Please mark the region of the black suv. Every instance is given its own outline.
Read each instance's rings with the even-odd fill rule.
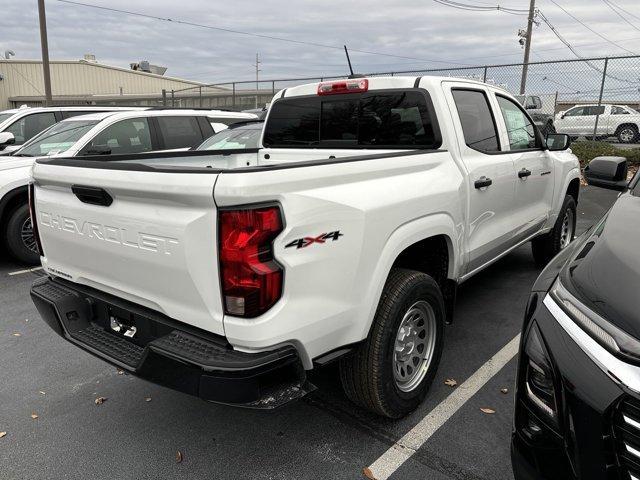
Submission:
[[[533,288],[526,313],[521,342],[516,393],[514,428],[512,439],[512,463],[516,479],[607,479],[640,480],[640,174],[627,184],[627,160],[620,157],[601,157],[593,160],[584,171],[589,184],[622,191],[614,205],[601,220],[552,260],[537,280]]]

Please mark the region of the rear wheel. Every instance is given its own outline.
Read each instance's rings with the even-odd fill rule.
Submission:
[[[617,134],[618,141],[621,143],[633,143],[638,136],[638,128],[632,125],[628,126],[624,126],[620,128]]]
[[[553,228],[549,233],[537,238],[532,241],[532,252],[537,265],[542,266],[546,265],[555,255],[568,246],[573,239],[575,234],[576,224],[576,203],[574,198],[570,195],[566,195],[557,220]]]
[[[40,263],[40,256],[37,250],[37,246],[29,213],[28,205],[23,204],[10,213],[6,228],[6,240],[7,248],[11,256],[20,262],[31,265],[35,265]]]
[[[393,269],[386,283],[376,314],[369,337],[353,354],[340,361],[340,377],[346,394],[356,404],[375,413],[392,418],[400,418],[412,411],[422,402],[434,378],[442,354],[445,313],[443,297],[438,284],[428,275],[413,270]]]

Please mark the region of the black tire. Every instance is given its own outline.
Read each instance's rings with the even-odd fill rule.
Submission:
[[[417,408],[424,399],[435,376],[442,352],[445,316],[444,300],[438,284],[428,275],[413,270],[393,269],[390,274],[385,285],[368,338],[352,354],[340,360],[340,377],[345,392],[349,399],[358,405],[377,414],[391,418],[401,418]],[[399,328],[405,316],[417,304],[428,305],[434,315],[435,322],[431,321],[435,335],[430,362],[426,366],[426,373],[420,373],[416,380],[425,375],[410,391],[402,391],[396,381],[394,371],[394,349]]]
[[[568,235],[569,242],[573,240],[577,223],[576,206],[575,199],[570,195],[566,195],[561,209],[556,222],[553,228],[549,233],[532,240],[532,251],[535,262],[540,267],[544,266],[558,253],[568,245],[564,243],[565,235]],[[572,215],[572,221],[568,232],[565,231],[565,215]]]
[[[633,125],[625,125],[620,127],[617,133],[617,138],[620,143],[632,143],[637,140],[638,136],[638,128]]]
[[[30,265],[36,265],[40,263],[40,255],[35,251],[29,248],[22,239],[22,230],[26,223],[30,221],[29,209],[28,205],[24,204],[14,209],[9,215],[6,227],[6,243],[9,254],[15,259],[22,263]]]

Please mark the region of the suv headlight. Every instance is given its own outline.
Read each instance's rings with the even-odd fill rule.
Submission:
[[[588,333],[600,344],[606,349],[616,356],[626,358],[635,362],[640,362],[640,342],[625,332],[606,320],[588,307],[573,295],[562,283],[559,276],[550,290],[551,296],[562,309],[566,312],[569,317]]]
[[[537,325],[534,321],[530,326],[527,336],[524,348],[525,359],[524,368],[524,378],[526,395],[531,401],[535,405],[555,423],[557,415],[557,410],[555,390],[554,373],[551,360],[543,341]]]

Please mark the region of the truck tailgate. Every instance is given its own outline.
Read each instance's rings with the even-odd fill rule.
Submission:
[[[170,317],[216,334],[224,335],[216,243],[217,218],[213,195],[217,173],[168,173],[36,164],[34,170],[36,218],[43,250],[43,267],[49,273],[120,297],[160,312]]]

